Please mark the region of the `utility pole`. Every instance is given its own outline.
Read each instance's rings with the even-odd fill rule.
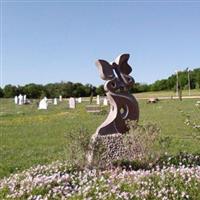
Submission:
[[[176,95],[178,98],[179,92],[179,88],[178,75],[178,70],[176,70],[176,80],[177,78],[176,83]]]
[[[187,69],[188,73],[188,85],[189,97],[191,95],[191,91],[190,80],[190,72],[189,68]]]

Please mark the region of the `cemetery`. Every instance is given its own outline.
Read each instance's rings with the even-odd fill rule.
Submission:
[[[134,79],[129,75],[132,67],[128,64],[129,54],[122,54],[111,64],[104,60],[98,60],[96,63],[100,76],[105,82],[106,97],[98,95],[90,102],[88,97],[77,98],[71,97],[67,99],[61,96],[50,99],[44,96],[41,100],[32,99],[30,104],[25,105],[26,95],[15,96],[14,100],[8,99],[1,99],[1,134],[0,199],[114,199],[162,199],[166,197],[170,199],[199,199],[200,179],[200,131],[200,110],[198,92],[195,98],[182,100],[176,99],[165,99],[154,97],[156,93],[146,98],[138,97],[137,101],[134,94],[130,94],[127,88],[134,84]],[[147,100],[153,105],[147,104]]]
[[[130,0],[126,1],[114,0],[80,0],[0,0],[0,142],[0,200],[200,200],[200,44],[200,1],[183,1],[179,0],[163,1]]]

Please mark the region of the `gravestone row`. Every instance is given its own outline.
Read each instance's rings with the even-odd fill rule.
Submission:
[[[55,106],[56,105],[58,104],[58,100],[57,98],[51,99],[47,99],[47,97],[45,97],[39,102],[38,107],[38,109],[47,109],[49,103],[51,104],[52,102]],[[15,96],[14,99],[15,104],[18,105],[22,105],[30,102],[26,97],[26,95],[22,95],[20,94],[19,96]],[[70,97],[69,100],[69,108],[74,109],[76,108],[76,103],[82,103],[83,99],[81,97],[77,98]],[[98,95],[97,94],[96,100],[96,104],[99,105],[104,104],[102,105],[106,106],[108,105],[108,101],[106,97],[103,98]],[[62,102],[62,97],[60,94],[59,99],[59,101]]]
[[[27,103],[27,100],[26,95],[22,95],[20,94],[19,96],[15,96],[14,99],[15,104],[18,105],[22,105]]]

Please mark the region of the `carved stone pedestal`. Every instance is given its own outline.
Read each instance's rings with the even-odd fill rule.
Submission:
[[[121,134],[117,133],[119,134],[106,135],[104,136],[98,135],[94,143],[93,154],[93,159],[91,164],[92,164],[101,168],[106,168],[111,167],[114,161],[121,160],[127,160],[131,161],[135,159],[139,159],[141,156],[141,150],[140,146],[136,143],[132,141],[133,143],[131,144],[128,142],[129,138],[127,135]]]

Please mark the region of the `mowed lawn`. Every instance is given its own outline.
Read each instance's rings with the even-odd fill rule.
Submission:
[[[37,164],[43,164],[58,160],[68,159],[67,145],[72,142],[68,136],[70,135],[87,134],[92,135],[98,126],[103,122],[107,115],[105,114],[92,114],[85,111],[85,106],[89,103],[85,102],[77,105],[76,110],[69,110],[67,101],[65,100],[57,105],[58,106],[50,104],[48,110],[38,110],[37,108],[36,101],[29,105],[15,105],[13,99],[1,99],[0,102],[0,177],[7,176],[11,173],[25,169]],[[185,98],[182,102],[178,100],[163,100],[155,104],[147,104],[145,100],[139,100],[140,110],[140,123],[154,123],[161,128],[161,135],[170,137],[171,142],[167,150],[170,153],[174,154],[181,151],[192,152],[200,152],[200,141],[191,137],[193,130],[185,125],[184,122],[185,117],[182,114],[180,110],[189,113],[194,117],[197,115],[197,110],[195,106],[196,99],[185,100]]]
[[[139,98],[143,98],[158,97],[176,97],[176,92],[174,91],[154,91],[150,92],[143,92],[135,94],[136,97]],[[200,96],[200,89],[194,89],[190,91],[190,96]],[[187,96],[185,97],[189,96],[189,91],[187,90],[183,90],[182,92],[182,96]]]

